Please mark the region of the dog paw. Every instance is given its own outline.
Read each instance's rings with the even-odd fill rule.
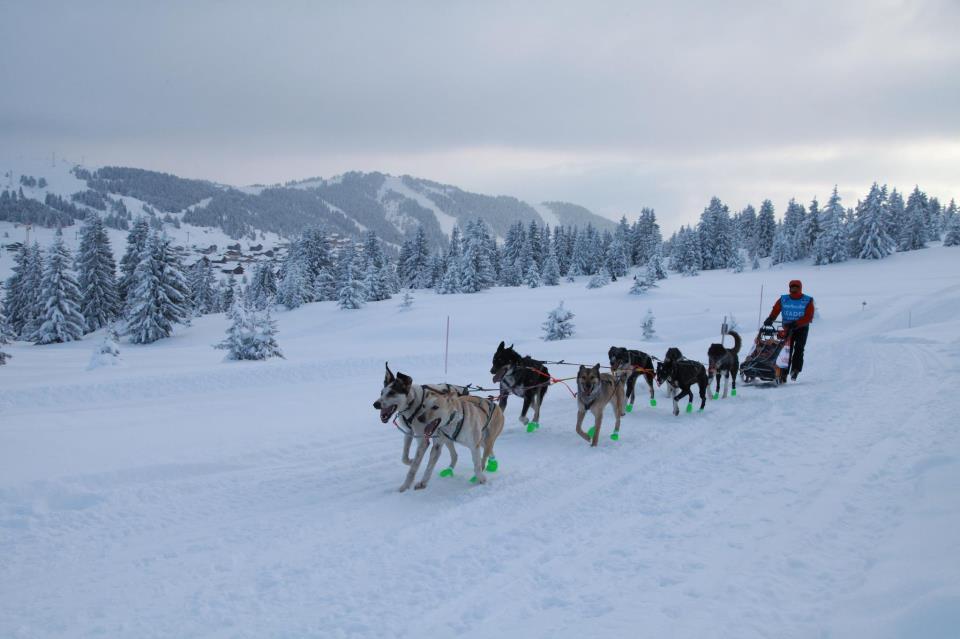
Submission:
[[[524,425],[527,425],[529,421],[529,420],[526,416],[522,416],[522,414],[519,418],[520,423]]]
[[[427,483],[422,481],[415,484],[414,489],[417,490],[421,490],[427,487]]]
[[[398,488],[398,492],[402,493],[408,490],[409,486],[405,484]]]
[[[408,466],[411,465],[412,461],[412,459],[408,458],[402,458],[402,460],[401,460],[403,464]]]

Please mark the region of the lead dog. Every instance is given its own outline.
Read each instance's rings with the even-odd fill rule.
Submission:
[[[523,405],[519,421],[527,427],[527,431],[532,432],[539,427],[539,414],[543,399],[549,386],[550,377],[549,372],[544,363],[526,356],[521,357],[511,346],[505,348],[505,342],[501,341],[493,357],[491,371],[494,382],[499,382],[501,391],[499,405],[501,411],[505,411],[508,398],[511,393],[523,398]],[[532,403],[534,410],[533,421],[528,420],[525,414]]]
[[[739,370],[739,359],[738,354],[742,344],[742,339],[736,331],[728,331],[734,340],[734,346],[728,349],[721,343],[712,343],[708,349],[708,375],[710,379],[716,378],[716,389],[715,400],[720,390],[720,376],[724,375],[724,385],[722,398],[726,398],[728,394],[728,387],[732,376],[733,395],[736,396],[736,380]]]
[[[630,410],[635,400],[635,386],[638,376],[643,375],[649,387],[651,406],[656,406],[654,383],[654,368],[652,358],[642,351],[613,346],[609,349],[608,354],[611,369],[615,371],[622,371],[630,376],[626,379],[626,409]]]
[[[423,405],[426,393],[424,387],[413,383],[412,378],[398,371],[396,376],[392,373],[387,362],[383,388],[379,398],[373,403],[373,407],[379,410],[381,421],[386,424],[395,413],[402,425],[400,429],[404,434],[402,461],[405,465],[411,465],[412,461],[409,455],[412,442],[416,437],[419,441],[418,448],[426,448],[430,440],[423,437],[422,429],[414,419]],[[449,468],[453,469],[457,462],[458,456],[453,443],[447,442],[451,460]],[[441,384],[435,388],[462,393],[466,392],[463,387]]]
[[[616,372],[610,373],[601,373],[599,363],[592,367],[581,365],[578,372],[577,381],[578,390],[577,394],[578,410],[576,426],[576,432],[593,447],[597,446],[603,414],[604,407],[613,401],[614,414],[616,419],[614,432],[610,437],[616,441],[619,437],[619,432],[625,397],[623,381],[621,375]],[[582,430],[582,423],[585,415],[588,410],[592,413],[595,422],[590,434],[586,433]]]
[[[474,481],[480,484],[486,483],[485,469],[494,472],[497,467],[494,452],[494,445],[504,426],[503,412],[494,400],[458,395],[452,392],[441,393],[427,388],[426,401],[416,418],[427,438],[437,433],[442,439],[465,446],[470,450],[474,468]],[[419,489],[425,488],[439,457],[440,449],[435,443],[431,453],[427,468],[421,480],[414,488]],[[411,466],[406,485],[407,487],[422,458],[423,451],[418,449],[418,454]]]
[[[675,416],[679,415],[679,407],[678,400],[685,396],[689,396],[687,412],[692,411],[693,393],[691,389],[694,384],[698,384],[701,401],[700,410],[704,408],[706,401],[707,376],[705,368],[702,363],[685,358],[677,347],[671,347],[667,352],[663,361],[657,364],[656,377],[658,385],[667,382],[673,402],[673,412]],[[677,395],[673,394],[676,389],[680,391]]]

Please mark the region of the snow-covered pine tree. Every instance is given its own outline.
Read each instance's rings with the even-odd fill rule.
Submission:
[[[735,245],[734,235],[728,209],[717,197],[712,197],[710,203],[703,211],[696,231],[698,235],[702,253],[702,268],[706,270],[727,268],[732,262]]]
[[[355,310],[361,308],[364,304],[364,293],[362,289],[362,285],[353,277],[353,268],[351,263],[347,260],[341,275],[340,288],[338,292],[338,307],[345,310]]]
[[[937,197],[930,197],[927,204],[926,211],[926,237],[927,241],[940,241],[943,230],[943,214],[942,207]]]
[[[602,269],[592,276],[588,282],[587,287],[589,289],[594,289],[603,287],[607,285],[611,282],[610,275],[606,269]]]
[[[238,295],[228,314],[231,323],[227,330],[227,337],[213,347],[227,351],[226,360],[265,360],[271,357],[283,357],[276,340],[276,323],[271,317],[269,307],[262,311],[258,311],[250,306],[242,295]]]
[[[543,270],[541,277],[543,285],[548,286],[555,286],[559,285],[561,275],[555,249],[553,243],[550,243],[547,250],[547,257],[544,263]]]
[[[312,295],[307,290],[305,269],[299,260],[293,259],[286,262],[284,278],[278,287],[277,302],[292,310],[305,304]],[[322,269],[321,273],[326,272]]]
[[[86,370],[91,370],[102,367],[119,365],[121,361],[120,357],[119,338],[115,323],[110,323],[105,328],[102,339],[98,342],[92,354]]]
[[[886,203],[886,232],[896,245],[900,236],[905,218],[905,204],[902,196],[895,187],[890,193]]]
[[[324,267],[318,274],[314,282],[314,286],[312,298],[316,301],[333,301],[337,299],[337,284],[332,267]]]
[[[639,273],[634,275],[632,285],[628,292],[631,295],[639,296],[647,293],[650,288],[650,283],[646,274],[642,275]]]
[[[841,203],[836,185],[827,204],[819,214],[822,229],[817,241],[814,258],[816,264],[825,264],[846,261],[848,257],[848,237],[844,221],[846,213]]]
[[[4,309],[10,328],[15,336],[21,335],[30,315],[36,311],[33,296],[35,292],[29,290],[26,283],[29,278],[29,271],[32,265],[30,246],[22,245],[14,258],[13,274],[6,280],[5,285]],[[4,191],[4,196],[9,192]]]
[[[779,222],[777,226],[774,239],[773,247],[771,251],[771,266],[790,261],[791,253],[789,232],[783,222]]]
[[[552,341],[566,339],[574,335],[575,325],[571,322],[575,315],[564,307],[564,303],[562,300],[557,308],[552,310],[548,315],[547,321],[543,323],[544,339],[548,341]]]
[[[190,294],[191,307],[194,314],[198,316],[209,313],[217,312],[218,305],[216,297],[217,293],[215,289],[215,278],[212,265],[209,260],[204,256],[188,269],[187,277]]]
[[[527,230],[526,244],[529,248],[533,260],[537,268],[537,277],[539,280],[539,275],[545,256],[543,244],[542,231],[535,219],[531,220]],[[528,276],[528,269],[524,268],[524,276],[525,280]],[[529,282],[523,282],[529,286]]]
[[[647,263],[647,268],[652,270],[655,273],[656,281],[667,279],[667,272],[663,263],[662,246],[662,242],[654,248],[650,257]]]
[[[886,230],[886,212],[883,205],[882,189],[874,182],[865,200],[859,203],[855,219],[854,234],[856,254],[860,259],[881,259],[889,255],[893,252],[895,245]]]
[[[762,202],[755,229],[756,235],[756,249],[759,257],[769,257],[772,251],[776,228],[776,223],[773,204],[768,198]]]
[[[756,233],[755,234],[757,219],[756,211],[753,206],[749,204],[738,214],[736,228],[738,236],[738,245],[746,250],[751,261],[757,250]]]
[[[448,255],[445,261],[446,265],[444,273],[439,284],[436,288],[437,294],[451,294],[460,293],[461,271],[460,255]]]
[[[521,272],[521,284],[531,288],[536,288],[540,286],[541,280],[538,266],[533,253],[533,248],[529,242],[523,245],[520,256],[518,260],[518,267]]]
[[[127,328],[132,343],[147,344],[171,336],[175,324],[189,322],[189,292],[180,259],[169,238],[153,232],[148,239],[139,263],[134,273],[134,287],[131,297],[130,313]]]
[[[926,248],[927,226],[927,208],[928,202],[926,194],[919,190],[917,185],[914,190],[908,198],[903,222],[901,226],[897,249],[899,251],[908,251]]]
[[[107,325],[119,316],[120,308],[120,301],[117,289],[116,266],[110,247],[109,238],[102,220],[95,212],[89,212],[80,231],[80,240],[79,253],[77,257],[78,281],[81,297],[81,312],[85,319],[86,332],[91,332]]]
[[[949,247],[956,246],[960,246],[960,214],[955,214],[951,215],[948,219],[945,235],[943,241],[943,246]]]
[[[652,309],[648,309],[641,325],[642,333],[644,340],[650,340],[654,338],[656,332],[654,326],[655,319],[653,314]]]
[[[12,342],[14,338],[14,334],[4,311],[3,305],[0,305],[0,365],[4,365],[11,355],[3,351],[3,346]]]
[[[742,249],[737,249],[734,253],[732,268],[733,273],[742,273],[746,267],[746,263]]]
[[[630,265],[630,261],[627,251],[626,237],[625,232],[618,226],[618,232],[613,236],[612,240],[607,248],[605,258],[605,266],[612,279],[616,280],[617,278],[625,276]]]
[[[217,299],[217,312],[225,312],[230,309],[236,296],[237,291],[233,275],[226,278],[221,278],[218,284]]]
[[[278,288],[276,278],[270,263],[258,263],[254,269],[251,281],[246,294],[249,305],[258,310],[266,308],[276,297]]]
[[[44,305],[39,328],[30,338],[37,344],[44,344],[68,342],[81,339],[84,333],[85,321],[80,311],[81,297],[79,287],[70,269],[72,258],[63,241],[62,231],[58,228],[54,244],[49,250],[44,269],[41,287],[41,299]]]
[[[401,304],[399,305],[401,310],[408,310],[411,308],[414,301],[414,298],[409,290],[405,290],[403,295]]]
[[[118,298],[122,304],[127,305],[130,294],[135,285],[135,278],[134,274],[144,250],[149,236],[150,229],[148,220],[142,216],[138,216],[127,236],[127,244],[125,254],[121,259],[120,266],[121,275],[118,284]]]

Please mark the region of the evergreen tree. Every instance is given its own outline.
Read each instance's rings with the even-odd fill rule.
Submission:
[[[785,224],[782,222],[777,224],[773,246],[771,253],[771,266],[790,261],[791,256],[789,232]]]
[[[544,339],[550,341],[566,339],[573,336],[575,327],[572,321],[574,314],[565,308],[562,300],[559,305],[549,313],[547,320],[542,326],[544,330]]]
[[[412,306],[414,298],[409,290],[405,290],[400,307],[401,310],[409,310]]]
[[[611,280],[608,272],[604,269],[599,271],[590,278],[587,285],[587,289],[594,289],[603,287],[609,284]]]
[[[926,248],[926,239],[928,231],[927,208],[928,203],[927,196],[915,186],[914,190],[908,198],[903,222],[901,226],[897,249],[899,251],[908,251]]]
[[[844,221],[846,213],[840,202],[841,199],[835,186],[827,205],[820,214],[822,230],[818,238],[815,250],[815,263],[820,264],[842,262],[848,259],[848,237]]]
[[[654,328],[654,321],[655,319],[651,309],[648,309],[641,326],[642,330],[643,339],[648,341],[654,338],[656,332]]]
[[[630,260],[627,251],[626,237],[621,237],[618,230],[618,234],[614,236],[610,244],[607,249],[605,257],[605,266],[614,282],[617,278],[625,276],[630,265]]]
[[[23,244],[14,258],[13,275],[5,282],[5,290],[4,309],[11,329],[14,335],[26,337],[24,329],[27,324],[35,321],[38,310],[37,300],[39,292],[35,285],[43,274],[32,272],[36,267],[36,262],[33,258],[33,249]]]
[[[804,258],[809,257],[814,254],[821,230],[819,203],[815,197],[810,205],[802,227],[800,230],[800,238],[797,242],[796,250],[799,258]]]
[[[733,253],[735,249],[735,239],[728,209],[717,197],[713,197],[702,213],[697,229],[702,255],[702,268],[706,270],[727,268],[733,261]]]
[[[899,240],[906,216],[906,209],[904,201],[901,194],[895,188],[891,191],[887,201],[886,212],[886,231],[888,236],[893,239],[895,243]]]
[[[147,344],[168,337],[172,334],[174,324],[188,322],[189,291],[178,255],[171,245],[171,240],[154,232],[149,236],[139,263],[134,273],[134,286],[131,296],[131,310],[127,329],[132,343]]]
[[[127,245],[125,255],[121,258],[120,267],[121,274],[118,286],[118,298],[125,306],[135,285],[135,278],[134,274],[147,243],[150,230],[148,221],[141,216],[137,218],[127,237]]]
[[[806,212],[804,206],[796,202],[795,199],[791,198],[785,212],[783,222],[783,240],[784,246],[782,250],[785,252],[783,262],[790,261],[799,259],[805,256],[801,250],[803,242],[803,230],[805,222]]]
[[[522,284],[531,288],[536,288],[540,286],[541,280],[539,270],[533,254],[532,246],[526,242],[521,249],[521,253],[518,259],[518,268],[521,272],[521,280]]]
[[[542,283],[546,286],[555,286],[559,285],[561,275],[554,245],[551,243],[548,248],[547,259],[545,260],[542,275]]]
[[[747,250],[748,256],[752,259],[757,251],[756,233],[757,217],[755,209],[752,205],[747,205],[739,214],[737,218],[737,230],[739,238],[739,246]]]
[[[115,324],[111,323],[107,326],[100,341],[96,346],[91,356],[87,369],[90,370],[105,366],[112,366],[121,364],[119,342],[119,338]]]
[[[364,304],[364,296],[361,285],[353,278],[353,268],[351,263],[347,260],[340,282],[340,288],[338,292],[338,305],[341,309],[350,310],[355,310],[361,308]]]
[[[937,197],[930,197],[927,204],[926,211],[926,237],[927,241],[940,241],[944,227],[943,218],[943,210]]]
[[[734,260],[732,265],[732,269],[734,273],[742,273],[746,266],[746,264],[742,250],[739,249],[734,252]]]
[[[283,279],[278,287],[277,296],[277,302],[292,310],[305,304],[312,296],[312,291],[308,292],[304,266],[297,260],[288,260]]]
[[[949,247],[960,245],[960,215],[956,214],[949,217],[943,242],[943,246]]]
[[[246,303],[243,296],[239,295],[228,313],[231,324],[227,330],[227,338],[213,347],[227,351],[226,360],[265,360],[271,357],[284,357],[276,341],[276,323],[271,319],[269,307],[263,311],[258,311]]]
[[[84,333],[85,321],[80,311],[81,297],[79,287],[69,268],[72,258],[68,249],[64,246],[62,232],[58,229],[54,245],[50,248],[43,274],[41,289],[41,298],[44,304],[40,327],[30,338],[37,344],[44,344],[68,342],[81,339]]]
[[[773,204],[769,199],[763,201],[757,220],[755,232],[756,232],[756,249],[758,257],[768,257],[771,255],[776,228],[776,223]]]
[[[251,281],[247,291],[246,297],[250,306],[256,310],[261,310],[270,305],[277,295],[278,287],[276,277],[269,263],[258,263],[254,270]]]
[[[214,287],[215,281],[212,265],[207,257],[201,257],[188,271],[187,278],[190,295],[191,308],[197,316],[218,311],[218,306]]]
[[[338,290],[336,279],[334,275],[332,267],[325,267],[320,271],[315,280],[312,295],[313,301],[336,301]]]
[[[453,294],[461,292],[460,286],[461,278],[461,266],[459,256],[452,256],[448,255],[446,261],[446,268],[439,284],[436,288],[437,294]]]
[[[861,259],[881,259],[889,255],[894,250],[894,243],[886,231],[886,212],[883,205],[883,197],[881,188],[874,182],[865,200],[859,203],[855,219],[854,236],[856,255]]]
[[[119,316],[120,302],[117,290],[116,265],[110,248],[109,239],[103,223],[98,215],[90,212],[80,232],[80,245],[77,263],[79,274],[78,280],[81,296],[81,312],[85,319],[86,332],[92,332],[107,325]]]
[[[662,280],[667,278],[667,273],[663,263],[662,249],[660,244],[658,244],[653,251],[653,252],[647,262],[647,269],[653,272],[657,281]]]
[[[7,359],[11,358],[12,356],[2,350],[2,347],[12,342],[14,338],[13,331],[5,314],[4,311],[3,305],[0,305],[0,365],[4,365]]]

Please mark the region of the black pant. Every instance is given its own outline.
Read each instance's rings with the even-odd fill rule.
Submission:
[[[789,323],[786,328],[792,329],[792,338],[790,364],[788,371],[798,373],[802,371],[804,350],[809,330],[809,324],[798,328],[793,328]]]

